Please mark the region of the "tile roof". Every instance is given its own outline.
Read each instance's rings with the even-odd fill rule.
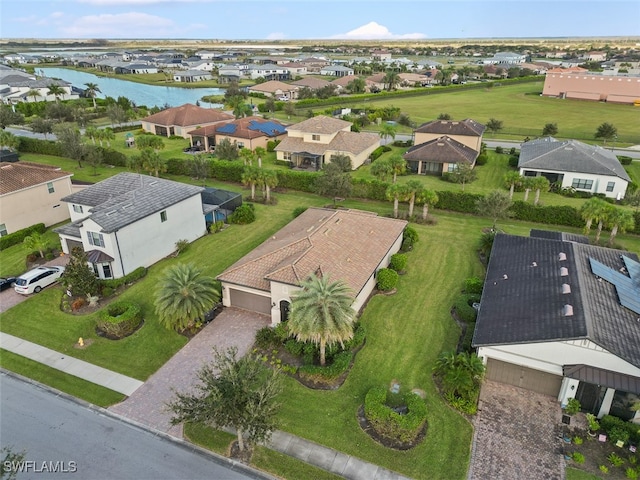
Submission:
[[[314,134],[328,134],[335,133],[351,126],[351,122],[322,115],[319,115],[287,127],[287,131],[297,131]]]
[[[46,183],[66,177],[71,177],[73,174],[69,172],[63,171],[58,167],[28,162],[23,162],[0,163],[0,195],[3,195]]]
[[[279,81],[274,80],[270,81],[264,82],[260,84],[249,87],[249,91],[253,91],[271,93],[275,93],[279,91],[286,92],[299,90],[299,86],[289,84]]]
[[[212,125],[189,131],[188,134],[199,136],[208,136],[218,134],[234,137],[251,139],[261,137],[277,137],[286,133],[285,126],[278,121],[273,119],[267,120],[261,117],[252,116],[242,118],[220,125]]]
[[[310,208],[266,241],[230,267],[217,277],[220,281],[270,291],[270,281],[296,285],[319,269],[334,280],[343,280],[357,295],[374,273],[377,267],[403,231],[408,222],[378,216],[372,212]],[[364,249],[363,235],[367,237]]]
[[[103,233],[110,233],[150,215],[165,209],[195,195],[199,195],[205,188],[145,175],[123,172],[63,198],[65,202],[93,207],[88,218],[100,225]]]
[[[593,274],[589,259],[592,258],[617,271],[624,265],[621,254],[638,261],[637,255],[618,250],[561,240],[498,234],[495,239],[490,259],[473,341],[473,346],[516,344],[558,341],[577,339],[587,339],[635,366],[640,368],[640,323],[638,315],[620,304],[614,286]],[[573,316],[564,316],[563,311],[564,305],[572,305]],[[570,293],[563,293],[562,284],[570,285]],[[560,260],[560,253],[564,253],[567,260]],[[567,272],[560,271],[563,266]]]
[[[574,140],[559,141],[552,137],[545,137],[522,143],[518,164],[518,168],[531,168],[545,170],[585,173],[600,175],[616,176],[630,182],[629,176],[613,152],[598,146],[593,146]]]
[[[473,165],[479,153],[475,150],[445,135],[427,142],[413,146],[402,157],[408,161],[422,161],[436,163],[467,163]]]
[[[191,104],[185,104],[181,106],[167,109],[144,118],[140,121],[167,126],[191,126],[217,122],[234,120],[234,116],[216,109],[207,109]]]
[[[558,240],[574,242],[579,243],[589,244],[589,238],[583,235],[564,232],[542,230],[536,229],[530,229],[530,237],[543,238],[553,240]]]
[[[459,121],[435,120],[423,124],[414,131],[417,133],[432,133],[446,135],[463,135],[481,137],[485,130],[485,126],[478,123],[470,119]]]
[[[331,82],[323,79],[312,77],[307,77],[300,80],[292,82],[291,84],[301,87],[307,87],[313,89],[319,89],[331,84]]]
[[[299,153],[305,152],[315,155],[323,155],[327,150],[347,152],[357,155],[371,147],[379,145],[380,139],[378,135],[371,133],[367,133],[347,132],[339,131],[331,141],[327,144],[315,142],[305,142],[303,138],[287,136],[276,146],[275,151]]]

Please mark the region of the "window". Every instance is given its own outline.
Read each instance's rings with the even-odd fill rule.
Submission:
[[[48,182],[47,185],[48,193],[50,194],[55,192],[55,191],[54,187],[53,182]]]
[[[320,141],[320,135],[316,134],[312,134],[312,140],[315,141]]]
[[[96,246],[103,247],[105,246],[103,236],[102,234],[95,232],[87,232],[88,240],[90,244],[91,245]]]
[[[166,222],[167,220],[167,214],[166,210],[160,212],[160,216],[161,222]]]
[[[0,237],[7,235],[7,233],[8,233],[6,228],[6,224],[0,224]]]
[[[79,205],[75,205],[74,203],[73,207],[73,211],[76,213],[83,213],[83,207]]]
[[[105,279],[112,278],[112,274],[110,264],[106,263],[105,262],[102,266],[103,274]]]
[[[244,143],[242,142],[238,142],[237,145],[238,149],[240,149],[244,148]]]
[[[459,166],[455,163],[450,163],[448,164],[448,168],[447,170],[449,173],[457,171],[458,167]]]
[[[291,152],[283,152],[283,160],[291,161],[292,160],[292,156]]]
[[[607,183],[606,191],[609,192],[613,192],[614,190],[615,184],[616,183],[612,181]]]
[[[572,187],[576,189],[591,190],[593,184],[593,180],[579,179],[575,178],[572,183]]]

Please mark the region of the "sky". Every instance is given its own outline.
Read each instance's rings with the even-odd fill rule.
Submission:
[[[0,0],[0,38],[84,39],[196,39],[247,40],[299,40],[322,39],[367,40],[419,40],[455,38],[527,38],[640,36],[640,0],[558,0],[554,1],[508,0],[488,1],[480,0],[175,0]]]

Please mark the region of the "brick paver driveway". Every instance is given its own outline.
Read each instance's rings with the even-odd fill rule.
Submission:
[[[485,381],[481,391],[478,414],[474,420],[475,427],[471,463],[468,476],[469,480],[506,479],[546,480],[555,479],[564,479],[564,460],[558,449],[561,443],[557,436],[557,426],[561,424],[562,412],[559,404],[555,398],[519,388],[491,381]]]
[[[261,328],[270,324],[270,320],[268,316],[233,308],[225,308],[218,316],[191,340],[127,399],[122,403],[112,406],[109,410],[149,427],[182,438],[182,426],[170,427],[170,415],[165,408],[165,404],[173,398],[173,389],[184,392],[197,382],[197,372],[203,364],[211,360],[213,346],[223,351],[232,346],[238,347],[238,356],[243,356],[254,343],[256,332]]]

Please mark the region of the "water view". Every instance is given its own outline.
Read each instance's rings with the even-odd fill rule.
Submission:
[[[173,107],[189,103],[194,104],[206,95],[223,95],[225,90],[218,88],[192,88],[166,87],[136,83],[111,77],[102,77],[79,71],[61,68],[43,68],[35,70],[38,75],[42,71],[47,77],[63,79],[79,89],[85,89],[85,83],[94,83],[98,85],[101,91],[99,98],[124,96],[133,101],[136,105],[149,107],[169,105]],[[206,105],[201,102],[202,106]]]

